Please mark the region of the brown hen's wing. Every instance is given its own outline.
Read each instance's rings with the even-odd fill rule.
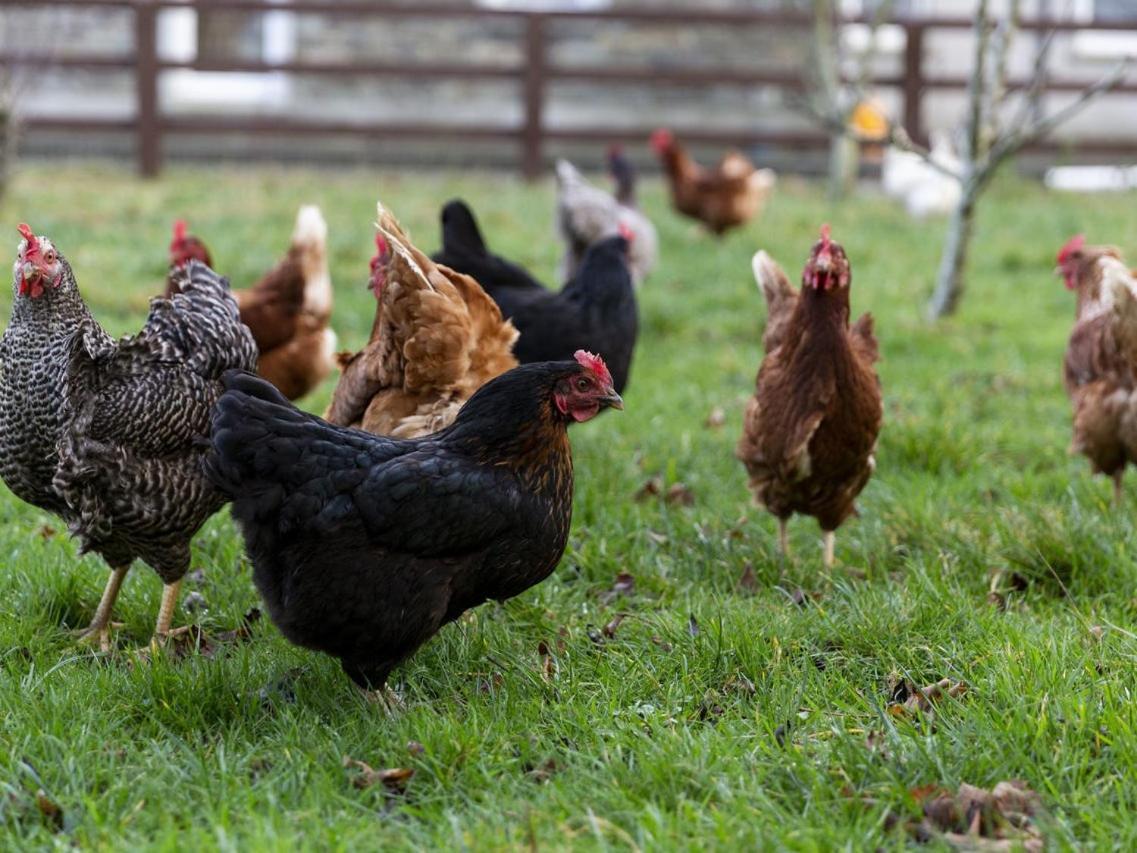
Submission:
[[[875,363],[880,360],[879,345],[874,333],[874,319],[871,313],[864,313],[849,330],[850,343],[853,350],[861,359],[866,361],[870,364]]]
[[[770,353],[780,345],[784,339],[789,320],[798,301],[798,291],[794,289],[785,273],[769,254],[761,250],[752,257],[752,269],[755,279],[763,294],[767,305],[767,320],[763,338],[763,346],[766,353]]]
[[[296,252],[290,249],[289,254],[264,276],[250,289],[236,291],[234,295],[239,306],[241,319],[250,329],[261,353],[265,353],[288,342],[296,333],[298,320],[304,297],[304,277]]]

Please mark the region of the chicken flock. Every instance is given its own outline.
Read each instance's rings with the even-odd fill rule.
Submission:
[[[101,328],[83,300],[74,271],[52,240],[20,224],[12,315],[0,343],[0,477],[17,497],[63,519],[86,551],[98,552],[111,570],[104,593],[82,637],[108,650],[114,603],[131,563],[141,559],[165,584],[152,642],[157,648],[171,636],[179,586],[190,565],[190,541],[209,517],[230,502],[266,609],[286,639],[337,658],[350,679],[365,690],[383,690],[392,669],[448,623],[485,601],[511,599],[553,572],[568,543],[574,487],[568,427],[623,405],[640,327],[636,293],[659,264],[659,237],[636,197],[636,171],[619,146],[607,158],[613,193],[591,183],[567,160],[556,163],[556,231],[564,245],[556,289],[492,250],[468,202],[452,199],[440,208],[441,247],[431,255],[418,248],[388,207],[378,204],[369,270],[359,277],[376,300],[371,334],[361,350],[336,354],[326,224],[318,207],[302,207],[284,259],[251,286],[231,290],[202,238],[175,222],[166,284],[141,331],[116,341]],[[856,500],[871,478],[883,413],[873,318],[851,320],[852,258],[824,224],[806,255],[798,287],[766,250],[755,253],[751,269],[767,307],[762,360],[736,449],[755,501],[777,519],[780,551],[788,559],[787,522],[794,513],[815,517],[822,531],[824,564],[835,562],[834,533],[856,510]],[[1074,408],[1074,447],[1120,488],[1124,468],[1137,460],[1137,281],[1113,248],[1088,246],[1079,236],[1058,253],[1059,272],[1078,299],[1065,365],[1066,387]],[[755,217],[770,200],[775,175],[729,150],[713,170],[696,164],[669,131],[652,135],[675,209],[719,237]],[[293,405],[338,368],[340,376],[322,418]]]

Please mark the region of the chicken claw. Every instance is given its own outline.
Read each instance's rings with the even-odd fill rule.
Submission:
[[[823,534],[823,547],[824,549],[823,560],[825,568],[832,568],[834,561],[835,537],[835,531],[825,531]]]
[[[106,652],[110,650],[110,627],[121,627],[120,623],[111,623],[111,615],[123,582],[129,569],[129,565],[113,569],[108,580],[98,606],[90,624],[87,628],[74,632],[77,641],[81,643],[88,643],[93,644],[97,638],[101,652]]]
[[[370,690],[360,689],[367,702],[379,706],[388,717],[393,717],[406,711],[407,706],[403,698],[392,688],[387,684],[382,689]]]

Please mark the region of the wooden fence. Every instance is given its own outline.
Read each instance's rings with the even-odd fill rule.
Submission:
[[[162,163],[163,137],[168,134],[240,133],[264,136],[353,135],[375,138],[470,138],[515,141],[521,170],[528,176],[540,174],[545,164],[544,145],[549,140],[586,141],[644,140],[653,128],[549,127],[543,119],[548,83],[570,81],[602,85],[620,82],[659,86],[691,85],[770,86],[798,92],[805,86],[802,69],[749,71],[730,68],[634,68],[610,66],[564,67],[549,62],[548,24],[558,18],[658,25],[670,27],[759,25],[786,28],[810,27],[811,17],[803,13],[748,10],[697,11],[640,9],[538,12],[422,4],[397,6],[383,2],[296,0],[281,3],[247,0],[0,0],[0,8],[57,6],[131,9],[134,16],[134,50],[128,55],[109,57],[74,53],[47,59],[46,63],[75,70],[132,70],[136,83],[136,115],[128,119],[72,118],[28,118],[28,128],[76,132],[127,131],[135,134],[138,168],[143,175],[157,175]],[[156,27],[160,9],[317,13],[336,17],[453,19],[477,17],[522,19],[523,62],[490,64],[455,61],[422,63],[326,62],[172,61],[158,57]],[[161,72],[175,69],[228,72],[289,72],[308,75],[459,79],[509,79],[521,81],[523,119],[516,127],[471,123],[400,123],[336,122],[278,117],[179,116],[163,113],[156,83]],[[923,100],[928,91],[966,89],[967,75],[940,74],[926,67],[923,44],[930,30],[970,30],[969,18],[902,18],[889,22],[904,28],[907,37],[902,73],[872,78],[872,85],[901,91],[904,123],[915,139],[924,139]],[[695,142],[818,148],[828,143],[822,132],[732,131],[701,127],[673,127],[678,137]],[[1028,21],[1019,25],[1029,31],[1090,29],[1137,32],[1137,19],[1121,22]],[[1070,146],[1087,153],[1137,154],[1137,140],[1127,143],[1086,140]],[[1047,81],[1046,92],[1075,92],[1086,84],[1056,77]],[[43,56],[1,54],[0,65],[45,64]],[[1137,83],[1125,82],[1114,91],[1137,93]],[[1013,88],[1027,87],[1029,80],[1010,80]]]

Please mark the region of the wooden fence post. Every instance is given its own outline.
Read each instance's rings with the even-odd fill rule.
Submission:
[[[522,170],[525,177],[531,180],[536,179],[541,174],[543,167],[543,113],[546,83],[545,16],[538,13],[529,13],[526,20],[526,66],[524,86],[525,113],[522,134]]]
[[[135,38],[136,116],[136,153],[140,175],[151,178],[158,174],[161,164],[161,131],[158,114],[157,93],[157,80],[158,72],[156,44],[157,9],[147,0],[140,0],[134,7],[136,31]]]
[[[904,60],[904,86],[903,90],[904,106],[904,127],[911,139],[921,144],[927,143],[922,122],[922,101],[924,84],[923,73],[923,51],[925,28],[923,24],[910,21],[905,21],[906,41]]]

